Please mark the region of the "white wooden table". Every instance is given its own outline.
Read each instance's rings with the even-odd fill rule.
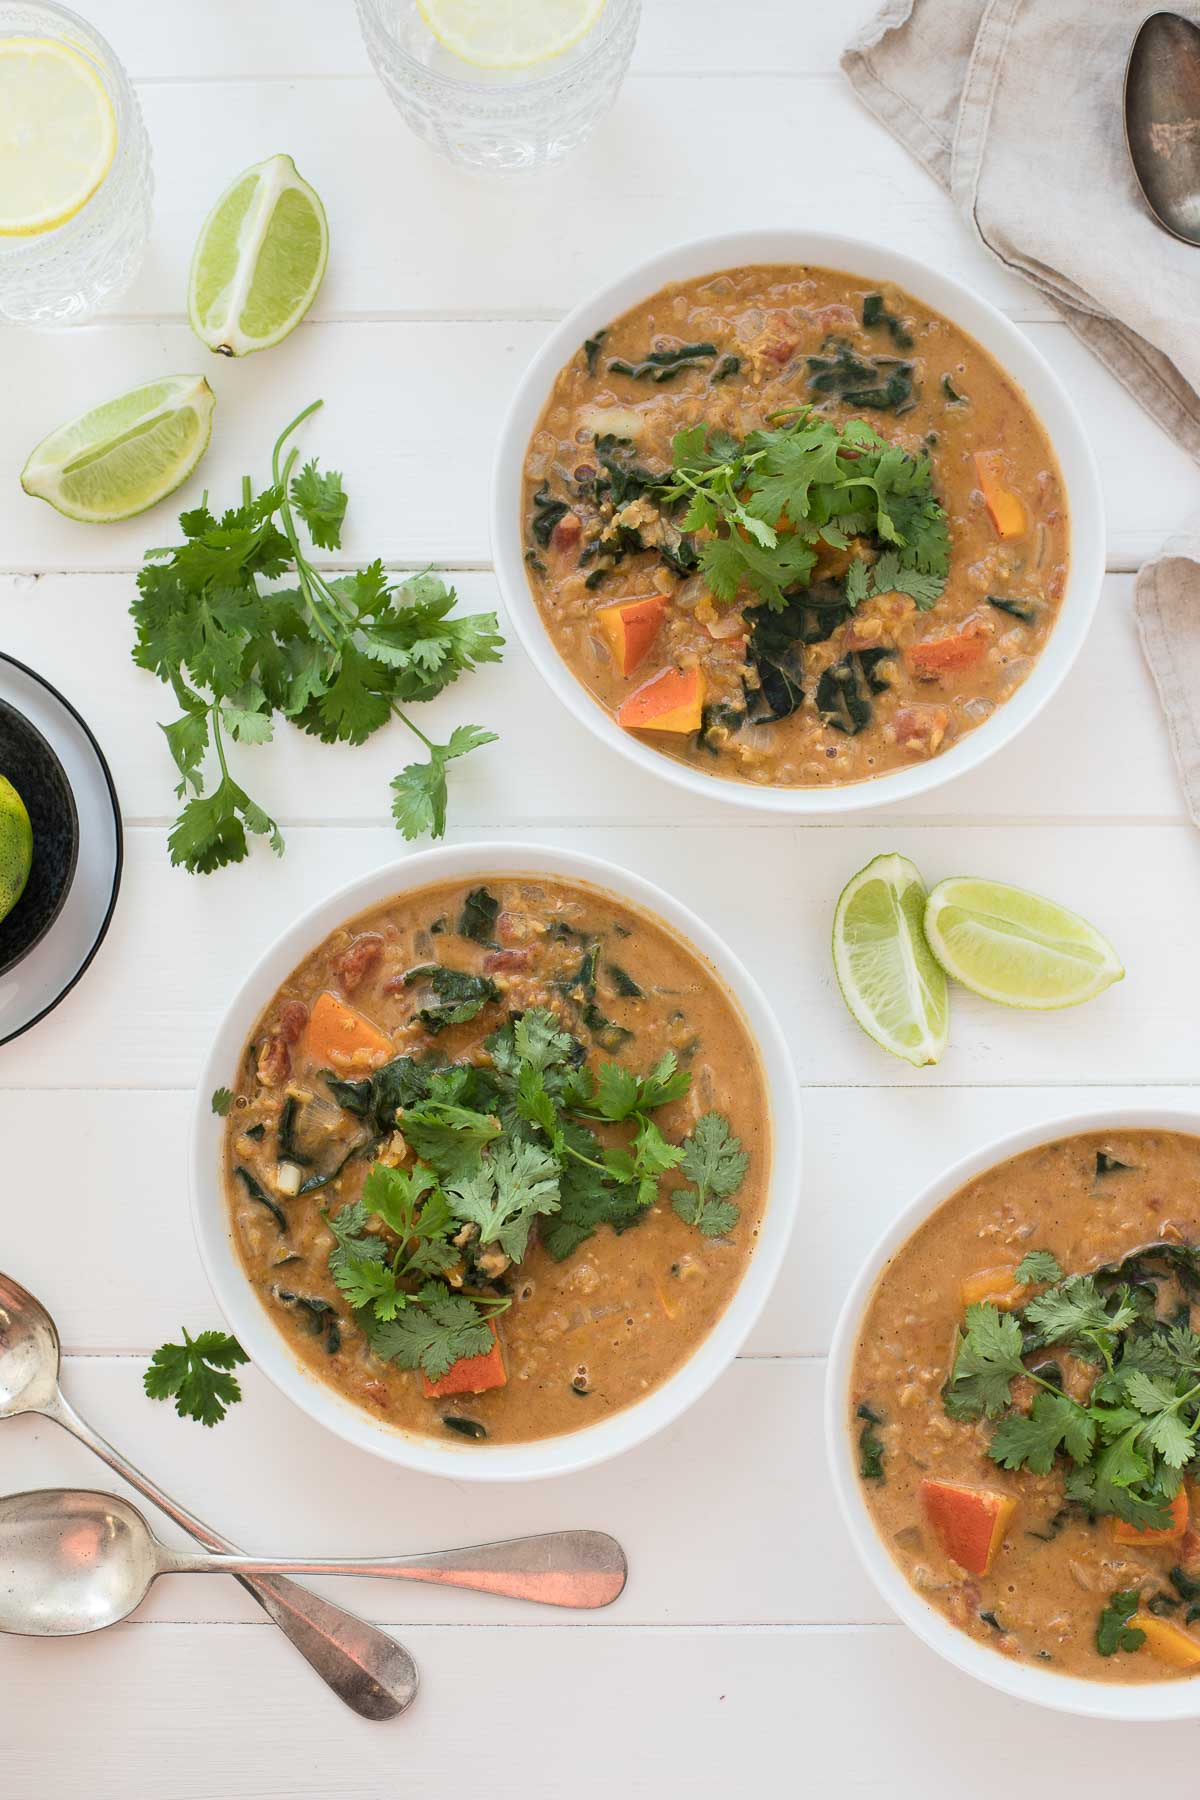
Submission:
[[[1007,1800],[1018,1767],[1063,1792],[1130,1790],[1145,1768],[1145,1734],[1024,1709],[955,1675],[891,1621],[856,1563],[832,1503],[819,1434],[824,1355],[842,1292],[878,1229],[939,1166],[1001,1131],[1107,1101],[1195,1102],[1200,1005],[1200,840],[1187,822],[1131,617],[1132,572],[1193,507],[1197,472],[1027,290],[976,247],[939,190],[858,107],[836,70],[837,51],[873,0],[649,0],[634,70],[615,113],[581,156],[540,185],[491,187],[457,176],[409,135],[369,71],[348,0],[196,0],[188,6],[85,0],[139,82],[155,155],[158,202],[148,261],[119,314],[76,332],[0,336],[0,645],[40,669],[80,704],[108,752],[124,806],[128,857],[120,910],[96,966],[52,1018],[0,1053],[1,1264],[47,1300],[64,1330],[67,1391],[96,1424],[199,1511],[251,1547],[374,1553],[580,1523],[609,1527],[626,1543],[633,1573],[624,1598],[595,1622],[565,1624],[480,1597],[340,1582],[329,1591],[398,1630],[421,1663],[425,1689],[408,1720],[372,1727],[337,1705],[232,1581],[167,1579],[133,1621],[101,1637],[66,1643],[0,1642],[0,1765],[12,1800],[247,1800],[484,1794],[495,1800],[790,1793]],[[516,376],[552,321],[602,279],[668,241],[710,230],[783,221],[877,236],[976,285],[1025,328],[1070,385],[1094,440],[1106,485],[1111,570],[1091,640],[1057,701],[1006,754],[913,807],[806,830],[754,819],[637,778],[544,694],[518,648],[437,705],[436,723],[470,716],[500,730],[504,742],[454,769],[451,838],[517,836],[586,846],[661,881],[704,910],[774,993],[805,1090],[808,1163],[796,1243],[769,1307],[736,1366],[676,1428],[615,1464],[565,1481],[493,1491],[410,1476],[329,1439],[250,1370],[244,1403],[210,1433],[142,1397],[146,1355],[162,1340],[218,1321],[187,1223],[184,1132],[201,1055],[240,973],[297,911],[356,873],[405,854],[386,817],[387,779],[409,752],[400,737],[342,753],[293,737],[247,755],[255,792],[285,824],[288,851],[203,880],[170,869],[164,848],[173,777],[156,728],[166,693],[130,665],[127,607],[143,547],[172,538],[174,507],[112,529],[74,526],[21,495],[14,473],[43,432],[93,402],[158,373],[204,368],[219,397],[213,448],[189,492],[231,496],[244,469],[261,470],[277,428],[313,396],[327,402],[304,442],[345,473],[352,498],[347,553],[452,569],[467,600],[491,606],[485,491],[495,431]],[[910,853],[929,879],[968,871],[1026,882],[1082,909],[1120,946],[1129,978],[1091,1007],[1038,1019],[956,999],[952,1043],[940,1067],[917,1074],[875,1049],[843,1013],[827,956],[830,910],[845,879],[880,849]],[[285,148],[327,202],[333,240],[329,274],[311,320],[280,348],[232,366],[198,348],[182,309],[197,222],[236,169]],[[4,1488],[109,1479],[57,1428],[23,1421],[3,1428]],[[1197,1733],[1183,1724],[1154,1731],[1155,1778],[1194,1776]]]

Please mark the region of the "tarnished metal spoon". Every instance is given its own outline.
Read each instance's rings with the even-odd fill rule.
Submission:
[[[411,1705],[418,1689],[418,1670],[409,1652],[376,1627],[287,1579],[239,1577],[242,1584],[339,1698],[362,1717],[380,1722],[400,1715]],[[172,1499],[86,1423],[68,1403],[59,1386],[60,1342],[54,1322],[42,1304],[16,1281],[0,1273],[0,1420],[31,1412],[51,1419],[72,1433],[127,1482],[211,1551],[234,1551],[236,1547]]]
[[[76,1635],[104,1628],[126,1618],[144,1599],[153,1581],[162,1574],[207,1573],[352,1575],[433,1582],[558,1606],[593,1609],[611,1604],[624,1588],[627,1567],[620,1546],[607,1534],[591,1531],[562,1531],[454,1550],[391,1558],[339,1559],[262,1558],[178,1551],[161,1544],[138,1509],[118,1497],[88,1490],[48,1489],[0,1498],[0,1632],[41,1637]]]
[[[1125,137],[1133,167],[1150,212],[1169,233],[1186,242],[1200,246],[1200,28],[1175,12],[1161,10],[1149,16],[1139,28],[1128,58],[1124,88]]]

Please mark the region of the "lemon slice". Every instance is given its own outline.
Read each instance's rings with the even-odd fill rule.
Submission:
[[[22,487],[32,496],[44,498],[63,515],[86,522],[111,522],[139,514],[175,490],[193,472],[209,443],[214,395],[202,376],[180,375],[149,383],[103,404],[49,434],[30,455],[21,476]]]
[[[923,922],[928,945],[944,971],[981,996],[1015,1008],[1048,1010],[1072,1006],[1094,997],[1126,973],[1110,943],[1091,924],[1056,903],[1020,888],[982,879],[952,878],[939,883],[930,894]]]
[[[271,346],[288,336],[311,307],[323,279],[328,255],[328,232],[324,207],[314,190],[300,177],[290,156],[279,154],[245,170],[222,195],[204,222],[194,253],[189,280],[188,309],[193,330],[213,352],[239,357]]]
[[[99,74],[90,62],[65,44],[36,36],[0,37],[0,236],[32,236],[58,228],[79,212],[105,179],[116,153],[118,135],[114,110]]]
[[[945,976],[930,953],[922,928],[927,893],[918,870],[907,858],[892,854],[877,857],[849,881],[838,901],[834,919],[833,950],[835,970],[846,1005],[861,1028],[882,1047],[918,1067],[938,1062],[948,1040],[949,1006]]]
[[[441,45],[461,60],[479,68],[505,69],[527,67],[551,60],[565,52],[591,31],[604,11],[605,0],[416,0],[423,18]]]

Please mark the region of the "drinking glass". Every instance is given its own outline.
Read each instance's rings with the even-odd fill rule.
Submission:
[[[504,173],[534,170],[556,163],[582,143],[613,104],[631,58],[640,17],[641,0],[607,0],[594,26],[582,40],[553,59],[523,69],[475,68],[443,47],[428,27],[415,0],[356,0],[361,29],[370,58],[387,92],[411,128],[452,161],[471,170]]]
[[[80,322],[127,288],[140,267],[148,235],[153,185],[149,145],[137,99],[116,55],[101,34],[72,11],[46,0],[0,0],[0,37],[19,36],[58,39],[89,61],[104,83],[117,123],[117,146],[111,167],[96,192],[74,216],[58,227],[27,237],[0,236],[0,324],[59,324]]]

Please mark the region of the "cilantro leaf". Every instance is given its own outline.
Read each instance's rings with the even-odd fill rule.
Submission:
[[[143,1376],[144,1391],[152,1400],[174,1397],[176,1413],[211,1427],[224,1420],[228,1407],[242,1399],[242,1391],[237,1378],[228,1371],[250,1359],[234,1337],[216,1330],[201,1332],[194,1339],[184,1330],[182,1344],[164,1344],[156,1350]]]
[[[444,835],[448,794],[446,764],[498,739],[495,733],[473,726],[460,726],[455,729],[446,745],[431,745],[428,762],[408,764],[391,782],[393,794],[392,811],[394,820],[405,838],[411,840],[427,834],[437,839]]]
[[[710,1111],[701,1116],[691,1134],[684,1141],[678,1167],[696,1186],[679,1188],[672,1197],[673,1209],[684,1222],[696,1226],[705,1237],[726,1236],[737,1223],[741,1210],[728,1199],[740,1187],[750,1161],[741,1147],[740,1140],[731,1134],[727,1120],[719,1112]]]
[[[534,1217],[558,1211],[560,1203],[558,1162],[551,1153],[534,1144],[508,1141],[487,1157],[481,1158],[475,1170],[447,1186],[447,1195],[457,1217],[478,1226],[481,1247],[497,1243],[512,1262],[519,1262],[525,1254]]]
[[[1095,1637],[1096,1647],[1100,1655],[1107,1657],[1121,1651],[1132,1652],[1141,1648],[1145,1641],[1145,1633],[1139,1628],[1129,1626],[1129,1621],[1139,1608],[1140,1594],[1138,1590],[1124,1590],[1113,1594],[1099,1616]]]
[[[1076,1464],[1085,1464],[1091,1455],[1096,1433],[1095,1423],[1084,1408],[1065,1395],[1042,1391],[1037,1394],[1028,1414],[1013,1413],[1002,1419],[993,1434],[988,1454],[1005,1469],[1016,1470],[1027,1467],[1037,1474],[1047,1475],[1060,1448],[1064,1448]]]
[[[313,541],[318,547],[328,550],[340,548],[341,530],[347,504],[340,473],[333,471],[319,473],[317,462],[313,459],[307,462],[291,484],[291,501],[300,513]]]
[[[469,1108],[430,1100],[404,1110],[402,1117],[402,1129],[407,1141],[418,1155],[430,1163],[443,1181],[455,1178],[473,1168],[484,1148],[501,1136],[502,1128],[498,1118]]]
[[[233,1102],[233,1092],[227,1087],[221,1086],[216,1089],[211,1098],[211,1109],[214,1114],[221,1117],[227,1117]]]
[[[284,843],[278,827],[228,775],[210,794],[196,796],[189,801],[169,835],[168,846],[172,865],[181,865],[191,872],[208,873],[223,866],[243,860],[248,853],[247,832],[268,836],[276,855],[283,855]]]
[[[1044,1282],[1056,1283],[1063,1279],[1063,1271],[1052,1253],[1041,1250],[1034,1250],[1027,1253],[1017,1267],[1014,1278],[1017,1284],[1032,1284]]]
[[[962,1418],[998,1415],[1009,1404],[1011,1382],[1025,1373],[1022,1332],[1016,1317],[986,1302],[968,1306],[953,1366],[948,1396],[957,1409],[951,1416]]]
[[[440,1282],[427,1280],[392,1321],[367,1320],[366,1330],[373,1351],[385,1360],[394,1360],[401,1368],[420,1369],[432,1382],[442,1379],[457,1360],[487,1353],[494,1339],[485,1317],[469,1297],[453,1293]]]

